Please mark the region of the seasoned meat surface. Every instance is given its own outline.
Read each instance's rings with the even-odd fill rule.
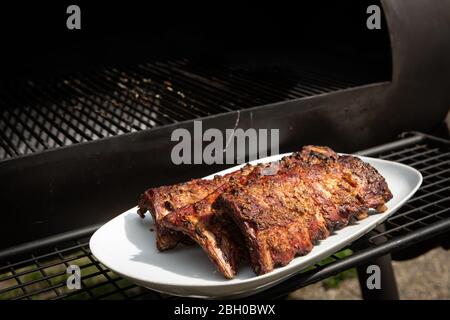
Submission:
[[[235,274],[238,268],[240,261],[246,256],[246,252],[243,239],[237,226],[226,216],[214,208],[214,204],[217,198],[224,192],[228,190],[231,186],[244,185],[250,180],[256,178],[261,167],[245,166],[241,171],[202,200],[174,211],[164,217],[162,221],[162,225],[167,228],[181,232],[188,236],[203,248],[221,273],[227,278],[232,278]]]
[[[332,231],[346,226],[353,217],[365,212],[370,208],[381,209],[386,201],[390,200],[392,196],[383,177],[377,173],[375,169],[357,158],[349,156],[338,156],[331,149],[313,146],[308,146],[294,156],[300,161],[293,161],[289,167],[272,176],[264,176],[242,187],[234,188],[218,197],[218,205],[239,227],[245,239],[249,253],[252,266],[256,274],[263,274],[271,271],[276,266],[286,265],[297,255],[304,255],[311,251],[314,244],[319,240],[328,236]]]
[[[216,206],[216,201],[218,197],[232,189],[239,187],[245,188],[246,185],[255,181],[264,176],[274,175],[289,168],[295,162],[300,160],[295,157],[285,157],[282,160],[267,164],[254,166],[248,165],[241,169],[240,174],[233,175],[227,182],[223,184],[203,200],[176,210],[166,215],[162,220],[162,225],[168,229],[174,230],[182,232],[188,236],[202,247],[221,273],[228,278],[232,278],[237,271],[240,261],[248,256],[244,241],[239,229],[231,219],[223,212],[222,208]]]
[[[163,186],[146,190],[141,196],[138,206],[138,214],[143,218],[147,210],[151,213],[155,223],[156,233],[156,246],[161,251],[175,247],[179,242],[190,243],[189,238],[182,234],[165,228],[160,223],[164,216],[177,209],[196,202],[204,198],[222,183],[222,178],[218,178],[213,180],[208,180],[196,179],[191,181],[170,186]]]
[[[171,249],[181,242],[188,244],[192,243],[189,237],[180,232],[165,228],[161,223],[163,218],[168,214],[176,210],[197,202],[203,199],[230,179],[236,178],[246,171],[241,170],[236,171],[222,176],[216,176],[212,179],[194,179],[188,182],[167,186],[163,186],[146,190],[141,196],[138,206],[138,214],[143,218],[147,211],[151,212],[156,228],[156,246],[161,251]]]
[[[150,189],[141,197],[140,214],[148,210],[152,213],[157,227],[157,245],[160,250],[171,248],[181,241],[188,243],[188,239],[200,245],[220,272],[227,278],[232,278],[238,270],[241,261],[249,258],[253,270],[258,274],[270,272],[274,267],[288,264],[295,256],[307,254],[321,240],[329,236],[333,231],[344,227],[353,219],[364,218],[371,207],[382,213],[386,208],[384,204],[391,199],[392,195],[383,177],[372,167],[358,158],[346,155],[340,156],[328,147],[306,146],[300,151],[273,163],[254,166],[248,165],[237,171],[211,180],[193,180],[187,183]]]

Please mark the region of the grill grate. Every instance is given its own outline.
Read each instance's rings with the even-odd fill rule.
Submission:
[[[423,176],[423,184],[412,199],[411,199],[394,215],[386,220],[382,228],[375,229],[369,239],[370,244],[378,244],[415,231],[428,225],[450,218],[450,149],[448,145],[444,146],[437,144],[431,144],[428,140],[399,150],[393,150],[380,153],[376,156],[385,159],[400,162],[411,166],[419,170]]]
[[[34,81],[30,80],[21,85],[15,85],[0,93],[0,160],[6,159],[58,147],[152,128],[178,122],[235,110],[334,91],[369,83],[372,79],[360,79],[353,76],[332,74],[328,69],[322,72],[309,71],[307,67],[289,69],[277,67],[254,68],[208,67],[185,59],[171,62],[142,63],[138,65],[115,67],[70,75],[63,78]]]
[[[364,262],[363,258],[355,258],[360,253],[370,252],[393,243],[398,247],[401,241],[407,241],[411,244],[424,234],[427,227],[442,225],[440,232],[449,231],[450,207],[450,142],[418,134],[385,146],[379,147],[364,154],[404,163],[412,166],[421,171],[424,178],[423,185],[412,199],[381,226],[356,242],[346,249],[305,270],[289,282],[288,286],[278,285],[277,289],[269,291],[265,297],[273,297],[278,294],[283,295],[279,291],[286,293],[290,290],[327,277],[343,270],[335,265],[354,259],[345,266],[350,267]],[[0,299],[161,299],[169,297],[138,286],[119,277],[98,262],[90,253],[87,238],[65,243],[63,247],[58,241],[52,248],[41,248],[42,253],[14,259],[12,255],[0,262]],[[82,273],[82,290],[69,290],[66,286],[67,275],[64,270],[71,264],[79,265]],[[407,235],[409,240],[404,240]]]
[[[144,289],[121,278],[114,274],[107,268],[101,265],[90,253],[87,238],[67,243],[62,247],[56,247],[43,254],[36,256],[32,254],[29,258],[14,263],[8,262],[0,268],[0,299],[50,299],[54,300],[65,299],[101,299],[105,298],[136,299],[142,298],[151,299],[162,299],[162,295],[152,291]],[[76,265],[80,268],[82,276],[82,290],[70,290],[66,285],[67,274],[66,270],[69,265]]]

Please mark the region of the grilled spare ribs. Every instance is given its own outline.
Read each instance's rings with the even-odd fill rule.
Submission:
[[[374,168],[354,156],[340,156],[327,147],[307,146],[300,151],[273,163],[254,166],[247,165],[242,169],[222,177],[217,177],[212,180],[193,180],[184,184],[147,190],[140,203],[141,215],[147,209],[151,211],[158,231],[157,244],[160,250],[172,247],[181,241],[186,242],[186,236],[199,244],[226,278],[232,278],[237,272],[240,261],[249,257],[251,265],[256,274],[263,274],[271,271],[274,267],[288,264],[295,256],[307,254],[319,240],[326,238],[332,232],[345,226],[354,218],[364,218],[371,207],[382,213],[386,208],[384,204],[391,199],[392,195],[384,179]]]
[[[211,192],[220,184],[219,178],[216,180],[207,180],[195,179],[188,182],[178,184],[170,186],[163,186],[146,190],[141,196],[138,206],[138,213],[143,219],[147,210],[151,213],[156,229],[156,246],[161,251],[175,247],[179,242],[190,243],[189,238],[181,233],[175,232],[164,227],[159,223],[167,214],[177,209],[200,200],[207,196]]]
[[[200,179],[194,179],[190,181],[169,186],[163,186],[146,190],[141,196],[138,206],[138,214],[143,218],[148,210],[151,214],[155,223],[156,235],[156,245],[159,251],[167,250],[175,247],[179,243],[191,244],[192,240],[187,236],[180,232],[169,229],[163,226],[161,222],[164,217],[170,213],[176,210],[195,203],[203,199],[230,179],[235,178],[249,170],[249,167],[244,170],[238,170],[223,176],[215,176],[212,180]]]
[[[386,210],[384,204],[393,197],[384,179],[374,168],[353,156],[339,156],[330,149],[323,147],[308,146],[294,156],[301,161],[295,161],[289,169],[272,176],[265,176],[242,187],[235,188],[221,195],[217,200],[224,213],[231,217],[239,227],[247,245],[253,270],[258,274],[270,272],[276,266],[285,266],[297,255],[304,255],[311,251],[315,242],[328,236],[330,232],[346,226],[352,218],[363,217],[370,207],[382,211]]]
[[[248,165],[241,169],[239,174],[236,174],[205,198],[197,203],[189,205],[174,211],[164,217],[161,222],[164,227],[184,233],[200,245],[221,273],[227,278],[232,278],[235,274],[238,268],[240,262],[246,255],[245,244],[238,228],[227,216],[223,215],[221,211],[216,210],[213,205],[218,197],[232,186],[238,185],[243,186],[253,179],[258,177],[261,166],[252,166]]]
[[[204,199],[194,204],[188,205],[172,212],[164,217],[161,221],[162,225],[168,229],[179,231],[187,235],[202,247],[221,273],[227,278],[231,278],[236,274],[240,261],[246,258],[248,254],[245,248],[245,243],[239,229],[229,217],[223,213],[223,211],[215,207],[216,201],[221,194],[239,186],[243,187],[265,175],[273,174],[278,171],[280,166],[287,166],[295,158],[286,157],[279,163],[260,164],[255,166],[247,165],[230,177],[227,182],[222,185]]]

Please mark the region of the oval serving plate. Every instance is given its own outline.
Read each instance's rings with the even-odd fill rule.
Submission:
[[[107,223],[97,230],[90,240],[90,248],[95,257],[102,263],[116,273],[138,284],[156,291],[178,296],[212,298],[234,298],[248,296],[270,287],[312,265],[343,248],[381,223],[400,208],[417,190],[422,182],[422,176],[416,169],[399,163],[373,158],[358,156],[364,161],[375,167],[386,180],[394,197],[387,204],[388,210],[383,213],[375,213],[371,211],[368,217],[333,233],[326,239],[317,244],[309,254],[294,259],[287,266],[276,268],[271,272],[257,277],[248,265],[243,265],[234,279],[228,280],[218,273],[215,268],[201,248],[197,246],[187,247],[183,246],[164,252],[159,252],[155,245],[155,233],[149,230],[154,227],[150,214],[143,220],[136,213],[136,207],[124,212]],[[252,164],[276,161],[289,153],[265,158],[250,162]],[[222,175],[236,170],[244,164],[217,173],[204,178],[211,178],[217,174]]]

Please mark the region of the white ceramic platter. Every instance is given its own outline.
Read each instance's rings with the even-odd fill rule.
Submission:
[[[241,297],[254,294],[275,284],[297,273],[336,252],[380,224],[402,206],[417,190],[422,182],[422,175],[416,170],[403,164],[377,159],[365,157],[359,157],[364,161],[369,163],[378,170],[380,174],[384,176],[393,194],[393,199],[387,203],[388,211],[379,214],[371,212],[368,218],[354,223],[334,233],[314,247],[312,251],[305,256],[295,258],[291,263],[284,267],[277,268],[268,274],[256,276],[248,265],[242,266],[234,280],[228,280],[218,273],[203,251],[197,246],[188,247],[184,246],[164,252],[159,252],[155,246],[155,232],[150,232],[153,222],[149,214],[145,219],[141,219],[136,213],[137,207],[133,208],[121,214],[105,224],[93,235],[90,241],[91,251],[98,260],[113,271],[130,280],[148,288],[173,295],[191,297],[223,298]],[[279,160],[288,153],[257,160],[249,163],[255,164]],[[217,173],[221,175],[236,170],[240,165]]]

